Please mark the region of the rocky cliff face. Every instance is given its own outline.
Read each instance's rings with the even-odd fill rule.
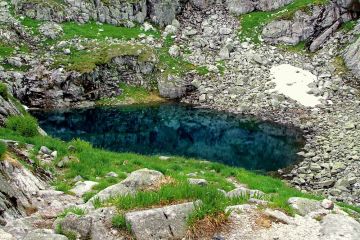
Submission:
[[[181,11],[182,5],[178,0],[173,1],[153,0],[120,1],[114,0],[106,1],[96,0],[92,1],[80,0],[48,1],[41,0],[39,1],[29,1],[18,0],[14,1],[16,10],[19,13],[32,18],[43,20],[59,22],[70,21],[76,21],[80,23],[91,21],[97,21],[117,25],[122,25],[133,22],[142,23],[147,19],[151,20],[154,23],[163,26],[170,24],[177,14]]]
[[[291,19],[281,19],[277,21],[274,21],[265,26],[262,33],[264,40],[271,43],[283,43],[292,45],[296,45],[302,41],[306,41],[309,47],[310,51],[314,52],[319,49],[330,36],[339,28],[341,24],[357,18],[359,14],[356,6],[358,1],[332,1],[328,4],[323,6],[315,6],[306,11],[302,10],[297,11]]]
[[[12,115],[17,115],[21,114],[21,113],[18,107],[12,99],[8,98],[4,98],[4,97],[0,95],[0,126],[3,126],[5,123],[6,118]]]
[[[80,73],[73,71],[67,71],[61,68],[54,70],[50,70],[42,66],[35,67],[20,78],[14,86],[15,96],[25,104],[32,107],[43,108],[70,107],[82,102],[90,101],[94,101],[104,97],[113,97],[121,94],[121,90],[119,90],[119,83],[124,83],[136,85],[147,86],[151,86],[151,77],[155,70],[155,60],[144,61],[139,61],[137,56],[124,56],[120,57],[116,57],[107,64],[97,66],[93,71],[86,73]]]

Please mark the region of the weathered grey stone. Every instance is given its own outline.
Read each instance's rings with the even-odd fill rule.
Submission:
[[[126,222],[130,225],[133,233],[138,240],[178,239],[181,239],[185,236],[187,228],[186,220],[188,216],[194,209],[194,203],[190,202],[191,203],[187,203],[160,208],[147,210],[134,212],[130,212],[125,215]]]
[[[236,15],[240,15],[251,12],[255,10],[255,5],[254,1],[250,0],[227,0],[226,2],[229,12]]]
[[[265,193],[259,190],[255,190],[249,189],[243,187],[239,187],[227,193],[226,196],[230,198],[243,197],[260,198],[264,196],[265,194]]]
[[[15,239],[11,234],[6,232],[0,228],[0,239],[3,240],[15,240]]]
[[[92,225],[92,218],[88,216],[79,216],[75,214],[70,213],[65,217],[56,221],[55,221],[54,225],[55,229],[57,226],[61,226],[61,230],[65,233],[72,233],[76,235],[78,240],[79,239],[84,240],[89,239],[91,235]]]
[[[51,39],[55,39],[59,37],[63,32],[63,31],[62,27],[58,24],[52,22],[48,22],[43,24],[39,27],[39,32],[44,36],[47,38]]]
[[[343,55],[344,59],[345,62],[347,67],[360,79],[360,61],[357,60],[360,59],[360,37],[359,39],[348,47],[345,51]]]
[[[208,185],[208,183],[205,179],[201,179],[189,178],[188,180],[189,184],[195,185],[204,186]]]
[[[53,230],[45,229],[38,229],[30,232],[25,236],[24,240],[68,240],[68,238],[66,236],[54,233],[54,231]]]
[[[277,9],[286,5],[294,1],[292,0],[258,0],[258,2],[256,8],[257,9],[263,11],[268,11]]]
[[[329,214],[324,217],[321,222],[321,235],[322,233],[321,239],[324,240],[355,240],[360,239],[360,223],[348,216],[343,215],[339,214]]]
[[[74,187],[74,188],[71,189],[70,192],[74,193],[76,196],[81,197],[86,193],[92,190],[92,188],[98,184],[97,182],[89,181],[85,181],[83,182],[77,182]]]
[[[264,212],[265,215],[276,220],[277,221],[281,222],[285,224],[294,224],[294,222],[292,218],[288,216],[284,213],[278,210],[266,209]]]
[[[291,197],[293,198],[289,198],[288,202],[293,209],[300,215],[304,216],[312,212],[322,209],[321,203],[319,201],[303,198],[295,197]]]
[[[163,174],[159,172],[154,170],[145,169],[141,169],[131,173],[126,179],[119,183],[111,186],[101,191],[90,199],[86,205],[91,205],[94,200],[97,199],[103,201],[112,197],[119,196],[130,195],[134,194],[137,190],[152,186],[159,182],[162,177],[163,179]]]

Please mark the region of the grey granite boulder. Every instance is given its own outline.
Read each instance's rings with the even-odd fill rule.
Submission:
[[[76,196],[81,197],[86,193],[92,190],[92,188],[98,184],[97,182],[89,181],[85,181],[83,182],[77,182],[74,187],[74,188],[71,189],[70,192],[74,193]]]
[[[259,190],[255,190],[249,189],[243,187],[239,187],[227,193],[226,196],[230,198],[243,197],[243,198],[247,197],[254,198],[260,198],[264,196],[265,194],[265,193]]]
[[[47,22],[49,23],[45,23],[39,27],[39,32],[45,37],[51,39],[55,39],[59,37],[63,32],[63,30],[61,26],[59,24],[51,22]]]
[[[322,235],[320,239],[323,240],[356,240],[360,239],[360,223],[351,217],[339,214],[328,214],[322,219],[321,224],[321,230],[320,230]]]
[[[293,209],[300,215],[304,216],[312,212],[318,211],[318,210],[322,209],[321,202],[315,200],[297,197],[291,197],[293,198],[289,198],[288,202]]]
[[[359,39],[348,47],[345,51],[343,55],[346,66],[360,79],[360,60],[359,62],[360,56],[360,37]]]
[[[101,191],[90,199],[86,205],[91,205],[93,201],[97,199],[101,201],[104,201],[112,197],[118,196],[131,195],[136,193],[136,191],[145,188],[152,186],[159,182],[164,175],[159,172],[154,170],[150,170],[145,168],[146,169],[141,169],[133,172],[125,179],[121,182],[117,184],[111,186]]]
[[[63,235],[57,234],[52,230],[46,229],[38,229],[30,232],[25,236],[24,240],[68,240],[68,238],[67,237]]]
[[[188,216],[194,209],[194,203],[190,202],[177,205],[168,206],[161,208],[146,210],[142,211],[130,212],[125,215],[126,222],[131,226],[131,229],[137,240],[141,240],[176,239],[181,239],[186,235],[187,227],[186,220]]]
[[[112,224],[112,219],[115,215],[117,211],[115,207],[111,207],[107,208],[101,208],[90,212],[84,216],[79,216],[75,214],[68,214],[65,218],[56,220],[54,224],[54,228],[60,228],[65,233],[72,233],[76,235],[77,239],[81,239],[104,240],[112,240],[119,239],[110,231]]]
[[[226,2],[227,8],[231,14],[238,15],[240,15],[251,12],[255,10],[255,5],[254,1],[250,0],[227,0]]]
[[[292,0],[258,0],[257,6],[255,7],[259,10],[264,11],[269,11],[277,9],[286,5],[294,1]]]

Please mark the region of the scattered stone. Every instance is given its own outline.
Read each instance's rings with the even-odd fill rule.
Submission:
[[[226,196],[230,198],[243,197],[243,198],[247,197],[254,198],[262,198],[265,194],[265,193],[259,190],[255,190],[249,189],[243,187],[239,187],[227,193]]]
[[[204,186],[208,185],[208,184],[207,180],[203,179],[201,179],[189,178],[188,180],[189,184],[194,185]]]
[[[57,234],[52,230],[46,229],[38,229],[30,232],[25,236],[24,240],[68,240],[68,238],[67,237],[63,235]]]
[[[321,206],[325,209],[333,210],[332,209],[334,208],[334,204],[331,200],[325,199],[321,202]]]
[[[71,189],[70,192],[74,193],[76,196],[81,197],[86,193],[91,191],[94,186],[98,185],[98,183],[96,182],[91,181],[87,181],[81,182],[80,181],[75,184],[74,188]]]
[[[106,174],[106,177],[111,178],[117,178],[118,176],[118,174],[114,172],[110,172]]]

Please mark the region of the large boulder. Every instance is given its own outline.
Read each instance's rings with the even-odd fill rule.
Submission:
[[[328,214],[322,219],[321,224],[321,235],[322,233],[321,239],[324,240],[331,240],[329,239],[338,240],[355,240],[360,239],[360,223],[351,217],[339,214]]]
[[[259,10],[264,11],[269,11],[277,9],[286,5],[294,1],[295,0],[258,0],[257,6],[255,7]]]
[[[91,206],[92,202],[96,200],[104,201],[112,197],[118,196],[122,196],[135,194],[138,190],[150,187],[156,184],[162,179],[164,175],[158,171],[146,169],[141,169],[131,173],[126,179],[119,183],[111,186],[101,191],[90,199],[87,204]]]
[[[226,2],[227,8],[231,14],[240,15],[251,12],[255,10],[255,5],[254,1],[250,0],[227,0]]]
[[[14,115],[20,115],[21,113],[20,109],[18,108],[13,100],[4,94],[4,96],[3,97],[0,93],[0,126],[4,126],[7,117]],[[8,92],[7,94],[9,94]]]
[[[202,10],[207,8],[211,6],[211,5],[216,3],[216,0],[191,0],[189,1],[192,6],[198,9]]]
[[[314,212],[322,209],[321,202],[315,200],[297,197],[291,197],[293,198],[289,198],[288,203],[289,203],[291,208],[292,208],[300,215],[304,216],[312,212]]]
[[[43,229],[36,229],[38,230],[34,230],[28,233],[23,240],[68,240],[68,238],[66,236],[54,233],[54,231],[53,230]]]
[[[343,55],[344,60],[347,67],[360,79],[360,60],[359,62],[360,56],[360,37],[359,39],[348,47],[345,51]]]
[[[64,233],[71,233],[76,235],[77,239],[81,239],[88,240],[86,239],[99,240],[109,240],[122,239],[117,237],[115,233],[110,230],[112,226],[112,219],[115,215],[117,211],[115,207],[111,207],[107,208],[101,208],[91,212],[84,216],[80,216],[75,214],[69,214],[62,219],[55,220],[54,227],[60,229]]]
[[[11,234],[6,232],[0,228],[0,239],[5,240],[15,240],[15,238]]]
[[[142,211],[130,212],[125,215],[126,222],[131,226],[131,229],[137,240],[141,240],[176,239],[181,239],[186,235],[187,227],[186,220],[188,216],[194,209],[194,203],[190,202],[172,206],[168,206],[161,208],[146,210]]]
[[[149,0],[148,3],[148,16],[153,23],[157,24],[162,27],[169,25],[173,22],[174,19],[176,19],[176,15],[181,11],[181,6],[179,0],[168,1],[158,0]]]
[[[48,22],[43,24],[39,27],[39,32],[45,37],[51,39],[55,39],[59,37],[63,32],[63,31],[62,27],[58,24],[52,22]]]

